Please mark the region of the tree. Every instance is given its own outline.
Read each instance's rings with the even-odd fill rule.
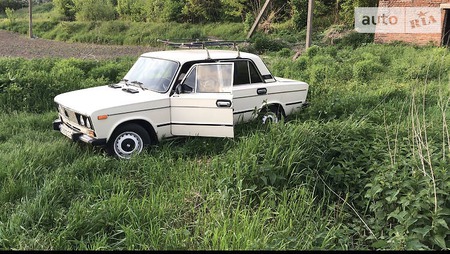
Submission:
[[[186,5],[182,8],[183,20],[184,21],[192,23],[196,23],[215,22],[220,20],[222,8],[222,4],[220,0],[187,0]]]
[[[75,12],[76,14],[75,5],[73,1],[74,0],[53,0],[54,8],[55,12],[59,15],[61,20],[72,21],[76,20],[75,19]]]
[[[26,0],[0,0],[0,13],[4,13],[7,8],[14,10],[28,6],[28,1]]]
[[[76,20],[81,21],[103,21],[114,20],[116,14],[115,9],[112,3],[108,0],[73,0],[74,2],[76,13]]]
[[[146,11],[147,9],[147,20],[150,21],[165,22],[182,21],[182,10],[185,5],[185,0],[147,0]]]
[[[306,27],[307,22],[308,6],[308,1],[306,0],[290,0],[289,3],[291,7],[291,18],[293,26],[294,29],[298,31]]]
[[[221,0],[222,10],[222,20],[229,21],[240,21],[244,22],[246,18],[246,13],[247,13],[245,4],[246,0]]]
[[[148,12],[146,10],[146,1],[144,0],[118,0],[117,3],[116,9],[120,17],[121,18],[127,20],[135,21],[137,22],[146,21]]]
[[[341,10],[340,10],[339,14],[343,22],[350,25],[354,22],[354,9],[357,7],[376,7],[378,3],[378,0],[341,0],[340,2],[340,6]]]

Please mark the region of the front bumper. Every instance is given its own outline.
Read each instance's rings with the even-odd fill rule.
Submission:
[[[63,123],[60,119],[56,119],[58,120],[53,121],[53,129],[58,131],[62,133],[64,135],[69,138],[73,141],[80,141],[91,144],[95,146],[101,146],[106,145],[106,139],[99,139],[91,137],[72,128]]]

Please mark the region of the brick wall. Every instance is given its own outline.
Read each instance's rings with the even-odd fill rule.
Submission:
[[[377,43],[385,43],[397,41],[401,41],[413,44],[420,45],[433,44],[437,46],[441,44],[442,33],[430,34],[416,34],[418,33],[411,34],[377,33],[376,32],[374,40]],[[450,0],[379,0],[379,7],[438,7],[442,4],[450,3]],[[441,28],[442,26],[445,12],[446,11],[442,10],[441,17]]]

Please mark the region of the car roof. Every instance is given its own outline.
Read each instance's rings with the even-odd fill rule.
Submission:
[[[174,50],[160,51],[148,52],[141,55],[141,57],[148,57],[164,59],[180,62],[182,64],[192,61],[199,61],[209,59],[225,60],[226,59],[235,59],[239,58],[248,59],[252,60],[260,71],[262,75],[271,74],[259,56],[251,53],[229,50],[191,49],[186,50]]]
[[[239,57],[243,58],[254,59],[259,57],[253,54],[249,53],[229,50],[218,50],[196,49],[189,50],[176,50],[160,51],[148,52],[141,55],[141,56],[146,57],[153,57],[171,60],[180,62],[195,61],[208,59],[208,55],[209,53],[209,58],[214,59],[234,59]]]

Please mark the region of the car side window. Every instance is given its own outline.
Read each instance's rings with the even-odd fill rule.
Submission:
[[[188,72],[181,86],[180,93],[189,93],[193,92],[198,93],[221,93],[225,92],[227,93],[231,92],[232,85],[233,79],[233,63],[205,63],[194,65]]]
[[[246,61],[235,61],[234,81],[234,85],[247,84],[251,83],[249,78],[250,78],[248,66],[248,62]]]
[[[252,62],[248,62],[249,66],[250,75],[251,83],[261,83],[263,82],[261,77],[256,68]]]
[[[255,83],[259,83],[263,82],[263,81],[260,75],[255,66],[251,61],[245,60],[237,60],[233,61],[235,67],[234,68],[234,85],[250,84]],[[227,62],[229,61],[224,61]]]
[[[188,75],[185,80],[183,84],[184,87],[185,85],[185,89],[186,89],[186,87],[189,92],[194,91],[196,80],[196,67],[194,67],[190,73]]]
[[[197,66],[197,73],[196,92],[203,93],[214,93],[231,92],[232,78],[232,72],[233,64],[207,64]]]

